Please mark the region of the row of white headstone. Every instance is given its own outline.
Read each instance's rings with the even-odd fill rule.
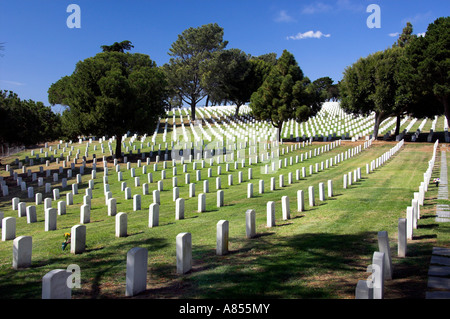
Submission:
[[[47,197],[44,201],[44,206],[46,231],[56,229],[56,211],[58,215],[64,215],[66,211],[66,206],[73,205],[73,195],[78,194],[78,183],[81,183],[81,174],[77,174],[77,183],[72,184],[72,192],[66,193],[66,201],[59,201],[57,211],[51,207],[52,199]],[[86,194],[83,198],[83,204],[80,208],[80,223],[85,224],[90,222],[90,201],[92,197],[92,191],[94,184],[93,180],[96,176],[94,169],[91,174],[93,178],[88,182],[89,188],[86,189]],[[26,206],[26,202],[20,202],[20,198],[16,197],[12,199],[12,209],[18,211],[18,217],[27,216],[27,223],[36,222],[36,206]],[[108,216],[115,216],[117,211],[116,204],[116,200],[109,191],[108,178],[108,170],[104,163],[104,175],[103,179],[104,185],[105,202],[108,208]],[[163,190],[162,183],[162,179],[158,183],[158,189],[153,191],[153,203],[149,208],[149,225],[157,225],[158,215],[160,202],[159,199],[159,192]],[[180,219],[184,218],[184,199],[180,198],[176,182],[173,186],[173,200],[176,201],[176,219]],[[5,220],[5,226],[3,230],[5,240],[10,240],[15,238],[15,219],[11,217]],[[344,153],[339,154],[334,157],[335,163],[337,163],[361,152],[361,145],[348,150]],[[220,176],[216,179],[217,195],[217,206],[220,207],[224,205],[224,193],[220,189]],[[141,210],[141,199],[139,194],[133,195],[133,211]],[[205,194],[199,194],[198,205],[198,211],[202,213],[205,209]],[[131,199],[131,189],[122,183],[122,191],[125,191],[125,199]],[[195,197],[195,184],[191,183],[186,179],[189,186],[190,197]],[[42,204],[42,193],[36,193],[36,205]],[[253,197],[253,184],[249,183],[248,188],[248,197]],[[59,199],[59,189],[53,189],[54,200]],[[209,192],[208,180],[204,180],[204,193]],[[260,193],[264,192],[264,182],[260,179],[259,184]],[[284,187],[284,175],[279,175],[280,187]],[[121,179],[120,166],[116,163],[116,170],[120,181]],[[275,178],[271,177],[271,190],[275,190]],[[144,195],[148,195],[148,184],[143,184]],[[293,178],[292,172],[288,176],[288,184],[292,184]],[[330,150],[326,147],[322,148],[317,151],[317,156],[323,151]],[[300,169],[296,170],[296,180],[300,180]],[[302,167],[302,176],[306,178],[306,168]],[[293,165],[292,157],[288,165],[286,160],[284,166]],[[154,182],[151,173],[148,173],[149,177],[149,182]],[[370,141],[364,143],[364,149],[370,146]],[[127,169],[132,170],[132,177],[134,169],[128,163]],[[318,162],[316,165],[316,173],[320,172]],[[333,166],[333,158],[329,158],[330,166]],[[233,184],[230,174],[229,176],[229,186]],[[249,168],[249,179],[252,179],[251,168]],[[340,143],[332,142],[331,149],[333,149],[333,145],[339,145]],[[310,164],[310,174],[313,174],[313,168]],[[320,170],[325,169],[322,161]],[[243,182],[241,173],[239,183]],[[325,163],[328,169],[328,159]],[[202,178],[197,175],[197,181]],[[312,151],[308,152],[312,157]],[[193,162],[194,168],[197,163]],[[316,148],[313,155],[316,155]],[[144,171],[147,166],[143,166]],[[153,168],[157,171],[157,166]],[[164,178],[163,173],[160,177]],[[281,169],[282,163],[279,164]],[[186,173],[186,177],[190,176]]]
[[[226,138],[251,139],[257,137],[273,140],[277,138],[277,129],[272,126],[268,123],[264,121],[258,121],[248,116],[249,106],[242,106],[240,111],[241,117],[236,119],[234,116],[235,106],[221,106],[219,107],[197,108],[198,117],[208,129],[204,131],[203,126],[194,125],[190,122],[189,126],[194,139],[200,139],[200,135],[210,141],[213,134],[217,138]],[[300,137],[307,138],[312,138],[317,135],[314,127],[312,134],[307,127],[309,121],[316,127],[316,119],[310,119],[308,122],[299,124],[295,121],[295,130],[295,135],[293,131],[294,120],[287,120],[283,125],[286,138],[287,130],[289,130],[289,138],[294,138],[294,134],[298,142]],[[183,122],[181,122],[181,127],[178,132],[175,125],[173,124],[172,139],[176,140],[179,131],[185,137],[190,134],[186,129]],[[319,124],[322,128],[323,125],[330,130],[329,123]],[[344,122],[350,122],[354,120],[350,117],[346,117]],[[174,110],[173,123],[175,122],[175,116],[176,110]],[[306,132],[303,131],[303,125],[306,125]],[[332,133],[330,131],[327,137],[331,137]],[[166,126],[163,135],[166,136]],[[349,127],[353,127],[353,124],[348,124]],[[336,138],[336,133],[333,134]],[[299,127],[301,131],[299,134]]]
[[[127,271],[126,296],[133,296],[146,290],[147,282],[147,270],[148,252],[145,248],[135,247],[128,252],[127,257]],[[188,272],[192,269],[192,237],[190,233],[180,233],[176,238],[177,274],[184,274]],[[221,220],[217,223],[216,230],[216,255],[223,255],[228,253],[229,233],[229,222],[226,220]],[[252,209],[248,209],[245,214],[245,224],[246,238],[250,239],[256,237],[256,212]],[[267,203],[267,227],[275,227],[275,204],[272,200]],[[290,209],[288,196],[282,196],[282,219],[286,220],[290,219]],[[299,190],[297,194],[298,212],[304,211],[304,201],[303,190]],[[314,186],[309,186],[309,203],[310,207],[315,206],[314,191]],[[319,183],[319,201],[325,200],[325,194],[324,183]],[[333,191],[332,180],[328,180],[328,197],[333,197]],[[249,186],[249,198],[251,193],[252,188]]]
[[[148,252],[145,248],[135,247],[128,252],[127,257],[127,271],[126,296],[133,296],[146,290],[147,282],[147,270]],[[190,233],[181,233],[176,237],[177,257],[177,273],[182,274],[189,272],[192,268],[192,237]],[[229,231],[229,222],[225,220],[221,220],[217,223],[216,252],[217,255],[223,255],[228,253]],[[252,209],[248,209],[245,214],[246,223],[246,237],[250,239],[256,237],[256,212]],[[273,201],[267,202],[267,227],[275,227],[275,205]],[[282,219],[286,220],[290,219],[289,197],[283,195],[282,200]],[[304,203],[303,190],[297,192],[298,211],[304,211]],[[311,207],[315,205],[314,200],[314,189],[312,185],[309,188],[309,203]],[[324,183],[319,183],[319,200],[323,201],[325,199],[324,190]],[[328,196],[332,198],[333,194],[332,180],[328,180]]]
[[[140,247],[134,247],[127,252],[125,296],[131,297],[143,292],[147,287],[148,257],[148,249]],[[42,299],[71,299],[72,287],[68,282],[71,272],[63,269],[56,269],[47,273],[42,279]],[[192,236],[190,232],[179,233],[176,237],[176,272],[181,275],[188,273],[192,268]],[[221,220],[217,223],[216,248],[216,255],[226,255],[229,251],[229,222],[226,220]],[[72,237],[71,245],[76,244],[70,250],[79,250],[74,253],[80,253],[84,249],[86,234],[86,227],[83,225],[77,225],[72,228],[72,234],[76,234],[77,238]],[[256,234],[255,214],[255,210],[247,210],[245,215],[246,223],[246,238],[254,238]],[[26,242],[31,246],[31,237],[20,238],[20,243],[24,246]],[[31,256],[26,256],[27,260],[29,263],[31,260]],[[122,216],[117,214],[116,221]]]
[[[16,256],[28,256],[26,257],[14,257],[16,267],[21,268],[29,264],[31,256],[31,250],[24,247],[31,247],[31,236],[22,236],[15,239],[14,247],[22,247],[16,249]],[[84,225],[77,225],[72,228],[71,252],[76,253],[80,253],[84,251],[86,234],[86,229]],[[45,203],[46,207],[46,230],[51,230],[56,228],[56,210],[51,208],[50,199],[46,199]],[[126,236],[126,213],[119,213],[116,217],[116,236]],[[86,202],[81,208],[81,212],[80,223],[83,224],[89,222],[89,206]],[[155,218],[156,213],[159,209],[158,204],[155,203],[150,206],[149,225],[156,225]],[[7,229],[11,229],[9,223],[10,217],[5,220],[4,234],[8,233]],[[199,212],[204,205],[204,195],[199,197]],[[182,218],[182,209],[177,208],[177,218]],[[13,205],[18,205],[17,199],[13,201]],[[286,208],[285,209],[284,217],[288,215]],[[220,202],[221,201],[223,206],[223,191]],[[358,148],[355,148],[355,154],[358,154]],[[322,201],[323,192],[319,194]],[[349,152],[349,157],[353,156],[353,148],[350,156]],[[30,253],[24,254],[28,250]],[[314,200],[314,194],[311,199]],[[179,199],[177,200],[181,201],[184,199]],[[312,194],[315,192],[312,189]],[[287,201],[285,198],[283,202]]]
[[[359,280],[356,287],[355,294],[355,299],[383,299],[384,293],[384,281],[392,279],[393,273],[393,269],[390,249],[388,235],[386,231],[380,231],[378,234],[378,242],[379,250],[373,253],[372,264],[368,267],[367,271],[373,274],[366,280]],[[419,187],[419,192],[414,192],[414,198],[411,202],[411,206],[407,206],[406,218],[399,218],[398,223],[398,238],[397,253],[398,257],[403,258],[407,256],[407,241],[413,239],[413,230],[417,228],[417,222],[420,217],[420,206],[423,206],[424,197],[429,183],[436,156],[436,151],[439,141],[435,141],[433,149],[433,154],[428,167],[424,175],[424,180]],[[391,151],[392,155],[400,149],[403,144],[403,139]],[[391,155],[386,159],[388,160]]]
[[[56,230],[56,215],[64,215],[66,210],[66,205],[73,205],[73,195],[78,194],[78,183],[81,183],[81,178],[82,174],[77,174],[77,183],[72,184],[72,191],[66,194],[66,201],[58,201],[58,210],[51,207],[52,199],[47,197],[44,201],[45,223],[45,231]],[[92,198],[93,180],[96,176],[96,169],[91,172],[92,178],[88,183],[89,187],[86,190],[86,194],[83,198],[83,204],[80,208],[80,224],[85,224],[90,222],[90,199]],[[12,209],[18,211],[18,217],[27,216],[27,222],[30,223],[36,222],[36,206],[26,206],[26,202],[21,202],[17,196],[12,199]],[[149,227],[153,227],[158,225],[159,201],[159,191],[162,191],[162,181],[158,181],[158,185],[159,189],[153,191],[154,202],[149,208]],[[15,239],[15,217],[4,218],[2,213],[2,237],[3,241]],[[105,198],[108,208],[108,216],[116,216],[116,205],[115,200],[107,188],[107,178],[108,170],[104,163],[104,178]],[[174,186],[174,200],[176,200],[176,219],[180,219],[184,218],[184,199],[178,197],[176,193],[177,188]],[[120,214],[121,217],[117,219],[117,223],[116,229],[121,229],[115,234],[126,234],[126,215]],[[217,204],[219,208],[224,205],[224,194],[222,190],[218,190],[217,197]],[[140,195],[133,195],[133,210],[140,210]],[[205,194],[199,194],[199,212],[204,211],[205,205]],[[42,204],[42,193],[36,193],[36,205]],[[59,199],[59,189],[53,189],[53,200]],[[353,156],[353,151],[358,152],[358,147],[348,152],[349,157]],[[326,147],[318,150],[317,155],[324,151],[330,150]],[[280,174],[281,187],[284,187],[284,177]],[[116,163],[116,170],[119,176],[120,172],[119,165]],[[73,239],[73,247],[76,246],[77,240]],[[333,141],[331,148],[335,145],[341,144]],[[260,181],[260,193],[264,188]],[[194,195],[191,182],[190,192]],[[133,169],[128,162],[127,169]],[[290,175],[289,183],[292,183],[292,176]],[[274,178],[271,186],[274,190]],[[74,247],[74,251],[83,251]],[[297,171],[297,179],[299,179],[299,171]],[[131,197],[129,193],[127,200]],[[313,155],[316,155],[316,148]],[[310,156],[313,156],[310,150]],[[292,157],[290,163],[292,166]],[[251,171],[249,176],[251,180]],[[193,165],[197,165],[194,161]],[[76,232],[72,233],[76,236]],[[306,152],[305,157],[308,157]],[[154,167],[155,171],[158,168]],[[342,160],[344,158],[342,153]],[[230,185],[233,183],[229,181]],[[339,155],[337,161],[339,161]]]
[[[406,218],[399,218],[399,234],[401,233],[402,242],[399,241],[399,257],[405,257],[407,253],[406,244],[407,240],[413,240],[413,235],[414,229],[417,229],[418,225],[418,221],[420,218],[420,207],[424,205],[425,194],[428,190],[428,186],[430,182],[433,168],[435,164],[436,155],[439,144],[439,140],[435,140],[437,141],[433,144],[433,149],[432,156],[428,163],[428,167],[426,171],[423,175],[423,180],[420,184],[418,188],[418,192],[414,192],[414,197],[411,201],[411,206],[408,206],[406,210]]]
[[[213,133],[220,136],[222,138],[224,135],[233,138],[245,136],[247,140],[253,137],[253,138],[260,137],[260,132],[253,132],[252,134],[252,129],[248,127],[249,122],[242,123],[238,120],[235,121],[233,117],[230,116],[225,119],[232,125],[230,125],[226,122],[221,121],[221,126],[216,126],[220,130],[220,134]],[[91,138],[86,144],[86,148],[85,155],[87,158],[89,144],[93,142]],[[114,140],[114,138],[111,138],[108,143],[109,150],[112,154],[112,149],[111,144]],[[238,124],[246,125],[243,128],[236,130],[231,127],[240,125]],[[265,125],[261,131],[267,131],[269,127],[267,123],[261,122]],[[138,137],[135,135],[130,138],[130,145]],[[57,150],[53,150],[51,145],[49,146],[50,151],[54,151],[55,155]],[[346,120],[351,121],[353,120],[347,115],[346,114]],[[197,140],[197,135],[194,129],[192,132]],[[67,142],[66,145],[63,149],[64,153],[69,144]],[[182,122],[183,134],[186,135],[184,128],[184,124]],[[106,150],[101,143],[102,153]],[[355,124],[349,124],[348,128],[352,128]],[[104,137],[99,140],[100,143],[106,139]],[[316,120],[312,118],[311,122],[315,124]],[[128,146],[123,142],[124,146],[128,150]],[[80,150],[77,150],[77,157],[80,153]],[[58,144],[56,148],[60,149],[60,144]],[[201,127],[202,133],[206,133]],[[96,146],[94,144],[94,151],[96,150]],[[207,121],[206,124],[210,127],[209,123]],[[225,130],[220,127],[222,126],[225,127]],[[166,129],[163,134],[166,135]],[[73,150],[73,146],[71,146],[71,151]],[[32,151],[32,156],[34,155],[34,151]],[[134,149],[136,149],[136,145],[134,145]],[[270,133],[275,136],[275,133]],[[225,107],[221,107],[222,110]],[[126,134],[125,136],[122,138],[126,138]],[[143,138],[145,140],[145,134]],[[41,154],[43,151],[41,148]],[[176,130],[173,131],[175,134]],[[268,136],[271,134],[266,134]],[[49,152],[44,152],[47,154]],[[38,153],[36,156],[38,157]],[[167,121],[166,124],[167,127]]]
[[[146,290],[147,286],[148,256],[148,250],[141,247],[136,247],[129,250],[127,254],[126,287],[125,292],[125,296],[134,296]],[[49,271],[43,278],[42,298],[46,299],[63,298],[71,298],[71,287],[66,283],[70,273],[62,269]],[[192,238],[191,233],[185,232],[177,235],[176,240],[176,268],[178,274],[187,274],[192,268]],[[216,255],[226,255],[229,251],[229,222],[226,220],[219,220],[216,226]],[[86,228],[82,225],[77,225],[72,228],[72,244],[71,251],[75,253],[81,253],[85,248]],[[245,230],[246,238],[250,239],[256,237],[256,212],[252,209],[248,209],[245,214]],[[126,213],[119,213],[116,217],[116,237],[126,236]],[[275,227],[275,205],[273,201],[267,202],[267,227]],[[157,226],[157,220],[154,219],[159,211],[159,203],[152,203],[149,209],[149,227]],[[286,220],[290,219],[290,209],[288,196],[282,196],[282,219]],[[303,191],[299,190],[297,193],[298,212],[304,211],[304,200]],[[315,206],[314,187],[310,186],[308,189],[310,207]],[[325,201],[325,192],[324,183],[319,183],[319,201]],[[330,199],[333,195],[332,180],[328,180],[327,184],[328,188],[328,196]],[[199,211],[201,211],[200,205],[204,205],[204,194],[199,194]],[[182,215],[177,212],[177,220]],[[183,200],[179,197],[176,201]]]
[[[15,197],[12,201],[13,210],[18,210],[19,217],[27,216],[28,223],[36,222],[36,206],[31,206],[25,207],[25,202],[20,202],[19,198]],[[83,204],[80,209],[80,223],[83,224],[90,222],[90,200],[92,197],[93,179],[89,180],[89,186],[83,199]],[[51,198],[44,199],[44,208],[46,219],[46,230],[52,230],[56,229],[56,210],[51,208]],[[78,193],[78,183],[81,183],[81,174],[77,174],[77,184],[72,184],[72,192],[66,193],[66,202],[62,201],[58,202],[58,215],[65,215],[66,205],[73,205],[73,195]],[[113,216],[116,214],[116,202],[107,188],[107,174],[104,177],[105,194],[105,198],[108,208],[108,215]],[[12,217],[5,220],[5,227],[3,230],[5,240],[9,240],[14,239],[15,229],[15,221]],[[176,219],[182,219],[184,212],[184,199],[178,199],[179,194],[175,194],[178,187],[174,186],[174,200],[176,200]],[[149,209],[149,225],[157,225],[158,207],[152,205]],[[158,190],[153,190],[154,204],[159,205],[159,191],[162,191],[162,181],[158,181]],[[140,195],[133,195],[133,210],[140,210]],[[200,193],[198,207],[200,212],[204,211],[205,203],[205,195]],[[348,150],[345,154],[345,158],[353,156],[353,153],[357,154],[361,150],[361,146]],[[223,191],[218,190],[217,197],[217,203],[218,207],[223,206]],[[36,193],[36,204],[39,205],[42,201],[42,193]],[[131,199],[131,189],[122,187],[127,195],[126,199]],[[53,189],[54,200],[59,199],[59,189]],[[342,160],[344,160],[344,152],[334,158],[337,164],[340,160],[340,155],[342,155]],[[280,174],[280,186],[284,187],[284,176]],[[271,189],[275,189],[275,178],[271,179]],[[249,197],[252,197],[252,184],[249,184]],[[191,182],[190,189],[191,197],[195,196]],[[289,175],[288,183],[292,184],[292,174]],[[260,182],[260,192],[264,192],[264,187]],[[304,178],[306,175],[305,168],[303,168],[302,173]],[[300,173],[297,169],[296,176],[298,181]],[[204,191],[208,193],[208,186],[204,186]],[[120,165],[116,165],[116,171],[121,174],[119,169],[117,169]],[[92,178],[95,178],[95,169],[92,172]],[[370,146],[366,141],[364,148]],[[312,164],[310,167],[310,174],[312,174]],[[251,171],[249,171],[249,178],[251,179]],[[335,143],[331,143],[331,150]],[[318,172],[318,165],[316,165],[316,172]],[[129,162],[126,168],[130,169]],[[330,164],[332,167],[332,159],[330,159]],[[220,180],[218,183],[218,188],[220,188]],[[105,175],[108,169],[105,167]],[[232,186],[232,180],[228,183]],[[144,196],[146,194],[144,184]],[[313,153],[316,155],[316,148]],[[323,161],[321,167],[323,171]],[[325,151],[329,149],[326,146]],[[320,154],[320,148],[317,154]],[[310,150],[310,156],[313,156]],[[292,166],[292,157],[290,163]],[[306,152],[305,157],[308,157]],[[285,164],[287,167],[287,160]]]
[[[282,137],[291,139],[296,138],[315,138],[319,136],[326,138],[332,137],[351,138],[355,141],[364,136],[369,136],[373,129],[373,123],[375,112],[365,117],[362,116],[356,117],[350,114],[346,114],[340,107],[339,102],[325,102],[316,116],[309,118],[307,122],[298,123],[292,119],[284,122],[283,127]],[[205,120],[207,119],[216,123],[213,118],[223,116],[228,121],[234,122],[234,116],[235,106],[221,106],[219,107],[198,108],[197,111],[200,117]],[[250,118],[249,122],[244,123],[247,127],[252,126],[256,136],[267,133],[266,137],[276,136],[276,130],[266,122],[261,122]],[[380,123],[379,134],[383,133],[396,124],[396,117],[389,117]],[[250,110],[249,106],[245,105],[240,108],[241,117],[249,114]],[[408,126],[405,130],[406,134],[418,119],[412,118]],[[406,116],[401,120],[401,126],[410,118]],[[227,125],[227,122],[219,121],[220,125]],[[239,125],[239,119],[235,122]],[[424,119],[423,124],[428,120]],[[398,140],[402,140],[401,136]],[[390,131],[386,133],[389,135]]]
[[[335,146],[340,145],[340,141],[336,141],[332,143],[320,148],[314,150],[314,157],[322,152],[327,151]],[[34,190],[31,186],[27,188],[23,186],[25,182],[22,182],[22,177],[17,177],[16,173],[13,174],[17,180],[22,186],[22,190],[28,190],[28,198],[32,198],[34,194]],[[67,185],[67,179],[72,177],[72,171],[71,169],[67,171],[67,178],[62,179],[62,188],[65,188]],[[268,151],[266,154],[260,154],[260,157],[263,161],[267,159],[274,158],[273,151],[270,155]],[[47,193],[51,192],[51,184],[46,182],[45,187],[45,192]],[[84,158],[83,163],[80,169],[81,176],[84,172],[84,168],[86,163]],[[53,173],[53,182],[58,182],[58,173]],[[43,185],[43,178],[39,176],[38,181],[38,187]],[[289,147],[281,149],[283,156],[285,152],[289,153]],[[300,143],[291,146],[291,150],[297,149],[297,145],[301,147]],[[154,170],[157,171],[157,164],[159,156],[157,156],[156,161],[154,165]],[[305,160],[308,156],[308,152],[304,154],[301,154],[301,161],[303,161],[303,155],[305,155]],[[96,164],[96,158],[93,158],[93,165],[94,171]],[[258,155],[256,155],[254,160],[256,164],[258,160]],[[276,156],[279,157],[279,149],[276,149]],[[47,170],[45,175],[50,176],[50,170]],[[130,169],[130,162],[127,162],[127,169]],[[278,167],[282,167],[282,163],[280,159]],[[252,160],[253,159],[249,158],[249,164],[252,165]],[[61,173],[64,166],[59,168],[59,172]],[[77,175],[77,182],[79,183],[78,179],[80,179],[80,175]],[[138,168],[140,165],[141,160],[138,160]],[[312,155],[312,151],[309,152],[310,158]],[[118,166],[115,159],[116,170]],[[172,159],[173,165],[177,164]],[[185,165],[183,165],[184,172],[186,169]],[[192,155],[190,155],[190,161],[192,161]],[[147,164],[149,164],[149,158],[147,158]],[[202,160],[202,166],[204,166],[204,160]],[[219,162],[220,157],[217,157],[217,161]],[[298,157],[296,157],[296,164],[298,161]],[[287,163],[287,159],[285,159],[285,166]],[[227,159],[234,159],[228,156]],[[72,168],[74,168],[74,163],[72,163]],[[105,163],[105,158],[103,158],[103,162]],[[239,158],[239,151],[237,151],[238,156]],[[210,158],[210,165],[212,165],[211,160]],[[130,170],[134,171],[134,167]],[[181,158],[182,163],[184,158]],[[292,157],[291,159],[291,166],[292,164]],[[162,174],[166,172],[163,170]],[[303,147],[305,144],[303,141]],[[193,165],[196,165],[195,161]],[[144,170],[147,167],[143,167]],[[41,170],[42,174],[43,172],[42,168]],[[237,161],[234,165],[236,166]],[[249,148],[250,153],[251,148]],[[229,165],[227,162],[227,167]],[[7,187],[5,186],[5,187],[7,191]]]

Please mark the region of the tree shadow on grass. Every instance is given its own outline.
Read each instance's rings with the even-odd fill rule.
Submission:
[[[251,298],[255,299],[268,298],[336,298],[335,292],[343,289],[353,294],[357,281],[344,284],[338,277],[320,285],[314,284],[310,286],[323,275],[328,276],[334,273],[348,273],[351,277],[357,272],[366,270],[367,264],[360,262],[368,260],[373,251],[373,245],[368,239],[376,235],[372,233],[368,233],[353,235],[342,235],[315,233],[305,234],[267,240],[269,235],[271,238],[274,233],[260,235],[251,239],[233,239],[234,245],[241,244],[240,248],[224,256],[216,256],[214,251],[207,247],[193,247],[193,270],[189,273],[182,276],[182,288],[174,283],[168,285],[164,288],[160,287],[157,291],[151,290],[152,298],[164,297],[177,298]],[[174,290],[175,285],[180,289]]]
[[[11,268],[1,270],[0,293],[0,299],[41,299],[42,278],[48,271],[55,269],[66,269],[69,264],[77,264],[80,268],[81,272],[82,288],[73,290],[73,298],[120,298],[124,297],[124,291],[121,287],[117,292],[113,290],[109,291],[109,288],[115,286],[109,281],[126,272],[126,254],[118,254],[117,251],[122,250],[127,251],[134,247],[143,247],[149,250],[149,256],[157,254],[159,250],[165,248],[168,244],[167,240],[163,238],[152,238],[145,239],[141,239],[122,241],[115,241],[109,242],[101,247],[91,248],[87,247],[86,251],[73,257],[72,253],[62,253],[60,256],[43,260],[32,260],[32,267],[18,271]],[[108,288],[108,294],[102,291],[103,288]]]
[[[81,297],[83,298],[87,297],[95,299],[100,298],[121,298],[125,296],[125,280],[120,288],[108,289],[108,292],[103,292],[103,287],[109,288],[109,282],[104,282],[105,278],[113,277],[114,278],[118,276],[117,269],[119,269],[122,275],[126,273],[127,255],[119,255],[114,253],[115,249],[114,246],[120,246],[121,250],[125,249],[127,251],[135,247],[141,247],[148,250],[149,257],[158,253],[159,250],[165,248],[168,244],[167,240],[163,238],[150,238],[146,239],[143,239],[118,243],[113,245],[106,250],[97,253],[94,260],[90,255],[85,255],[85,269],[89,269],[90,273],[93,277],[89,280],[88,285],[84,286],[83,292]],[[79,268],[83,269],[82,264]]]

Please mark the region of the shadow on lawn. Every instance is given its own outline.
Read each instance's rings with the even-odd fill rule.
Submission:
[[[318,298],[322,299],[337,298],[336,291],[345,290],[353,295],[357,281],[350,280],[348,284],[338,278],[342,276],[352,276],[366,270],[367,260],[371,258],[373,247],[372,239],[377,234],[369,233],[354,235],[341,235],[317,233],[305,234],[281,238],[274,238],[272,233],[267,233],[266,236],[257,236],[252,239],[230,239],[230,252],[223,256],[216,256],[215,250],[208,247],[193,247],[193,268],[189,273],[182,276],[177,276],[176,280],[165,287],[149,288],[137,298],[210,298],[214,299],[233,298],[251,298],[255,299],[272,298],[288,299],[293,298]],[[153,270],[154,274],[164,274],[168,269],[164,266]],[[334,273],[342,274],[333,278]],[[236,246],[240,248],[233,250]]]

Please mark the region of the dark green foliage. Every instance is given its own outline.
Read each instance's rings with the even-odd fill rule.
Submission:
[[[5,143],[11,145],[24,145],[28,146],[47,141],[56,139],[60,137],[61,123],[60,115],[53,112],[50,107],[44,106],[43,102],[37,102],[30,100],[21,100],[16,93],[7,90],[0,92],[0,143]]]
[[[407,24],[403,30],[402,29],[402,34],[400,35],[398,40],[397,43],[394,44],[394,46],[404,47],[409,44],[412,40],[416,38],[417,36],[413,34],[413,27],[411,23],[409,22],[407,22]]]
[[[395,113],[395,101],[396,85],[394,80],[395,66],[397,62],[395,52],[390,50],[377,52],[359,60],[345,70],[343,78],[339,85],[339,89],[341,97],[341,106],[346,112],[354,114],[367,116],[375,111],[374,137],[377,138],[379,126],[382,121]]]
[[[203,81],[209,98],[214,101],[228,101],[236,105],[236,110],[235,114],[237,117],[240,106],[250,101],[251,96],[262,84],[263,80],[270,70],[271,66],[269,62],[266,62],[262,59],[255,59],[239,49],[231,49],[218,52],[210,62],[208,66],[208,69],[204,75]]]
[[[374,137],[377,138],[379,123],[390,116],[397,116],[397,126],[395,134],[399,134],[400,117],[406,114],[418,118],[429,117],[445,113],[449,118],[450,112],[448,106],[450,75],[449,71],[450,61],[450,38],[449,34],[450,26],[449,18],[441,18],[429,25],[426,37],[417,37],[412,34],[412,25],[408,22],[397,42],[392,47],[360,59],[345,70],[343,79],[339,85],[342,108],[349,113],[367,115],[375,111]]]
[[[53,104],[61,104],[69,107],[63,114],[63,120],[68,135],[88,134],[113,136],[117,136],[116,157],[121,157],[121,137],[128,132],[141,134],[153,132],[160,116],[164,115],[167,104],[167,84],[164,74],[148,56],[140,53],[132,54],[112,51],[99,53],[95,56],[79,62],[72,75],[63,77],[49,88],[49,101]]]
[[[421,107],[414,109],[418,113],[423,113],[433,108],[435,115],[444,114],[450,119],[450,109],[449,105],[450,87],[450,17],[440,17],[428,26],[427,31],[424,37],[418,37],[412,40],[406,48],[406,62],[407,72],[403,78],[405,85],[414,89],[415,93],[412,97],[422,102]]]
[[[327,101],[336,100],[337,100],[339,96],[339,92],[336,84],[333,84],[333,80],[329,77],[322,77],[317,79],[312,83],[318,94],[321,94],[323,99]]]
[[[270,121],[274,127],[278,128],[279,141],[283,122],[294,118],[297,122],[307,121],[310,116],[314,116],[318,111],[324,99],[322,93],[317,91],[308,78],[304,76],[293,55],[286,50],[284,50],[282,55],[270,72],[259,89],[251,96],[250,106],[253,114],[257,119]]]
[[[208,70],[207,66],[215,53],[224,49],[228,42],[223,40],[223,28],[215,24],[208,24],[197,28],[188,28],[179,35],[177,40],[172,45],[169,51],[171,58],[168,64],[164,64],[164,70],[168,79],[169,86],[172,91],[172,96],[175,96],[191,106],[191,119],[195,121],[195,108],[197,103],[207,95],[203,81],[204,75]]]
[[[120,52],[124,53],[125,50],[132,50],[130,49],[135,47],[131,43],[131,41],[126,40],[119,43],[117,42],[109,46],[107,45],[102,45],[101,47],[104,53],[105,52]]]

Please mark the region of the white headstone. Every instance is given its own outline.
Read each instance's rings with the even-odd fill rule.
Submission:
[[[372,273],[373,283],[373,298],[376,299],[383,299],[384,293],[384,273],[385,265],[384,267],[385,258],[384,253],[378,252],[374,252],[371,266],[373,274]]]
[[[153,203],[161,204],[160,203],[160,191],[158,190],[153,190],[152,194],[153,196]]]
[[[384,279],[392,279],[392,274],[393,272],[391,255],[390,251],[389,240],[387,231],[379,231],[378,234],[378,243],[379,251],[384,254],[385,258],[384,263]]]
[[[86,243],[86,226],[84,225],[76,225],[71,228],[71,253],[75,254],[79,254],[85,251]]]
[[[42,279],[42,299],[71,299],[71,287],[67,283],[68,279],[72,274],[64,269],[56,269],[47,273]]]
[[[80,207],[80,224],[85,224],[90,223],[90,206],[85,204]]]
[[[203,193],[202,193],[198,195],[198,212],[204,212],[206,209],[206,195]]]
[[[275,225],[275,202],[273,201],[269,201],[266,206],[267,214],[267,227],[274,227]]]
[[[314,189],[313,185],[308,187],[309,203],[310,208],[311,207],[315,206]]]
[[[282,206],[282,218],[283,220],[287,220],[290,219],[290,212],[289,197],[287,196],[282,196],[281,200]]]
[[[190,233],[181,233],[176,236],[176,249],[177,271],[178,274],[184,274],[188,272],[192,269],[192,237]]]
[[[115,217],[115,236],[118,237],[126,237],[127,235],[127,214],[123,212],[119,212]]]
[[[253,238],[256,234],[256,214],[254,210],[250,209],[249,208],[246,212],[246,237],[249,238]]]
[[[407,226],[407,222],[405,218],[399,218],[398,221],[398,257],[402,257],[400,258],[406,257],[407,247],[407,232],[406,228]]]
[[[7,217],[2,219],[2,241],[11,240],[15,239],[16,235],[16,219],[13,217]]]
[[[56,230],[57,226],[57,210],[54,208],[47,208],[45,211],[45,231],[47,231]]]
[[[184,214],[185,200],[182,198],[177,198],[176,200],[175,207],[176,205],[175,219],[178,220],[184,219]]]
[[[26,216],[26,202],[19,202],[18,207],[18,217],[22,217]]]
[[[141,210],[141,195],[137,194],[133,196],[133,211],[137,211]]]
[[[57,203],[58,211],[58,215],[65,215],[66,213],[66,202],[64,201],[60,201]]]
[[[127,254],[126,281],[126,289],[125,296],[134,296],[146,290],[147,282],[148,250],[140,247],[136,247],[129,250]]]
[[[298,190],[297,193],[297,210],[298,212],[302,212],[304,209],[304,194],[303,190]]]
[[[13,242],[13,260],[12,264],[14,269],[27,268],[31,266],[32,252],[32,236],[20,236],[15,238]]]
[[[221,207],[224,206],[224,191],[222,190],[218,190],[217,193],[217,207]]]
[[[229,230],[229,222],[225,220],[220,220],[217,224],[216,228],[217,228],[216,250],[216,254],[219,255],[224,255],[228,253]]]
[[[26,211],[27,219],[27,223],[32,223],[37,222],[36,206],[34,206],[30,205],[32,206],[27,206]]]
[[[149,226],[150,228],[155,227],[159,225],[159,204],[157,203],[153,203],[149,205]]]

